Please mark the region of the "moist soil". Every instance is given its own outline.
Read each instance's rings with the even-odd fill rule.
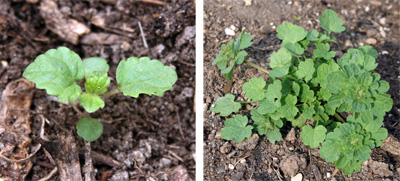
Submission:
[[[281,41],[277,38],[275,30],[277,26],[285,22],[291,22],[304,28],[309,31],[313,29],[321,30],[317,21],[320,14],[326,9],[333,9],[344,21],[345,31],[339,34],[333,34],[337,39],[337,44],[331,44],[332,48],[337,51],[336,58],[341,58],[344,52],[351,48],[369,44],[378,51],[379,55],[377,60],[378,66],[374,71],[379,73],[390,85],[389,93],[394,101],[393,109],[387,113],[384,119],[384,126],[392,137],[399,139],[400,135],[399,115],[400,111],[400,83],[399,79],[400,51],[400,23],[399,0],[367,1],[363,0],[349,1],[296,1],[250,0],[251,5],[245,6],[246,1],[217,0],[219,1],[206,0],[204,10],[204,111],[204,180],[289,180],[294,176],[300,173],[304,180],[371,180],[375,179],[394,180],[400,179],[400,162],[395,160],[394,156],[379,148],[373,149],[370,159],[364,163],[360,172],[346,176],[339,171],[333,178],[334,164],[325,162],[319,155],[318,148],[312,149],[302,143],[299,137],[301,129],[292,129],[288,126],[281,128],[283,140],[272,144],[263,136],[254,135],[242,145],[236,144],[230,141],[223,140],[220,133],[226,118],[214,113],[209,110],[218,98],[228,93],[234,94],[237,101],[245,101],[242,85],[252,77],[263,77],[268,81],[268,75],[244,64],[234,69],[232,83],[225,79],[218,68],[211,64],[215,57],[219,52],[221,45],[237,37],[244,28],[253,36],[253,45],[246,50],[249,54],[246,59],[267,69],[269,56],[280,48]],[[242,105],[242,109],[237,114],[249,115],[250,109],[255,108],[257,104]],[[226,28],[234,29],[235,35],[231,36],[224,32]]]
[[[11,1],[5,0],[0,2],[0,58],[1,62],[0,77],[0,93],[11,82],[21,78],[24,70],[39,54],[44,54],[48,49],[65,46],[76,52],[83,58],[95,56],[105,58],[110,66],[109,75],[111,79],[110,90],[116,87],[115,74],[119,60],[134,56],[138,57],[145,56],[159,60],[177,71],[178,79],[172,90],[166,91],[163,97],[141,95],[137,98],[127,97],[120,93],[105,100],[105,108],[89,115],[103,122],[104,132],[99,139],[91,143],[92,151],[100,154],[106,158],[116,160],[118,166],[111,164],[97,163],[94,159],[95,180],[160,180],[193,179],[195,174],[195,117],[194,112],[195,48],[195,3],[191,0],[169,0],[164,2],[148,1],[95,0],[87,1],[55,1],[62,16],[67,19],[73,19],[81,23],[91,31],[81,35],[76,42],[70,41],[65,37],[55,33],[45,21],[54,18],[41,12],[41,4],[46,0],[15,0]],[[63,129],[73,133],[79,150],[81,166],[84,162],[84,140],[76,134],[76,124],[79,119],[77,112],[70,106],[56,102],[42,90],[36,90],[31,104],[31,137],[38,137],[43,116],[49,122],[45,126],[45,134],[51,140],[57,140],[59,132]],[[37,180],[48,175],[55,166],[41,148],[31,159],[33,166],[26,178],[28,180]],[[140,21],[148,45],[147,49],[143,43],[139,28]],[[17,172],[0,173],[0,176],[8,175],[18,180]],[[50,180],[57,180],[59,174],[55,174]],[[34,140],[30,145],[38,145]],[[83,107],[77,107],[82,111]]]

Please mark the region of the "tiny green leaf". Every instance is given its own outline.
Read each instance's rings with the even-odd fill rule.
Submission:
[[[227,94],[223,97],[218,98],[216,102],[215,103],[215,107],[211,107],[211,109],[210,109],[212,112],[219,113],[223,116],[227,116],[234,112],[237,112],[240,108],[241,107],[240,103],[236,102],[234,102],[235,96],[231,94]]]
[[[83,78],[84,72],[82,61],[78,54],[65,47],[60,47],[57,49],[51,49],[40,55],[36,58],[34,62],[29,65],[24,72],[23,76],[30,81],[35,83],[38,89],[46,89],[47,94],[57,96],[60,101],[67,101],[72,102],[76,100],[81,93],[81,88],[76,84]]]
[[[80,97],[80,104],[84,107],[87,112],[91,113],[96,111],[100,108],[104,108],[105,104],[103,100],[95,94],[83,93]]]
[[[84,69],[84,74],[85,78],[91,77],[91,74],[94,72],[102,72],[107,73],[109,69],[109,65],[107,63],[106,59],[99,57],[92,57],[84,59],[83,63]]]
[[[330,49],[330,47],[328,43],[316,43],[316,48],[313,52],[313,56],[317,58],[325,58],[323,59],[328,60],[334,57],[335,57],[336,52],[334,51],[329,51]]]
[[[172,89],[172,85],[177,81],[177,75],[174,69],[170,67],[166,66],[161,62],[157,60],[151,60],[147,57],[138,58],[134,57],[131,57],[126,60],[122,60],[119,64],[117,68],[116,77],[118,83],[123,94],[137,98],[140,94],[145,93],[143,94],[162,96],[165,91]]]
[[[288,42],[283,45],[283,46],[288,52],[292,54],[292,55],[297,57],[302,55],[304,52],[304,47],[303,49],[299,43],[294,43]]]
[[[93,141],[99,138],[101,135],[103,131],[103,126],[101,122],[96,119],[85,117],[84,117],[80,119],[76,126],[77,130],[77,134],[83,138],[87,141]]]
[[[286,24],[280,25],[278,26],[276,30],[278,34],[277,33],[277,37],[283,41],[287,42],[296,43],[302,40],[306,37],[308,33],[303,28],[288,22],[284,23]]]
[[[247,138],[251,137],[253,127],[251,126],[247,126],[248,122],[248,118],[244,116],[238,115],[237,115],[233,118],[231,118],[225,121],[224,123],[225,127],[222,129],[221,134],[222,137],[227,140],[232,140],[233,138],[235,142],[240,142]]]
[[[304,78],[306,82],[307,81],[311,80],[312,77],[315,70],[314,66],[314,62],[310,59],[308,59],[304,62],[300,62],[299,68],[295,73],[297,77],[301,79]]]
[[[319,20],[322,28],[326,30],[327,31],[332,32],[339,33],[345,30],[345,27],[341,25],[343,25],[343,20],[339,18],[338,17],[337,13],[330,9],[326,9],[322,14],[322,16],[319,16]]]
[[[270,67],[273,69],[277,67],[283,68],[287,68],[288,69],[291,65],[292,56],[285,49],[281,49],[277,52],[272,54],[270,58],[271,62],[270,63]]]
[[[110,84],[110,80],[107,75],[107,73],[99,72],[92,72],[90,77],[86,78],[85,87],[87,92],[90,93],[98,95],[106,92],[109,84]]]
[[[266,89],[263,89],[266,87],[266,83],[263,78],[253,78],[251,79],[243,85],[243,91],[245,92],[245,96],[250,99],[254,101],[260,100],[264,98],[265,96]]]
[[[314,128],[313,128],[310,126],[304,126],[300,135],[300,136],[303,140],[303,143],[306,145],[310,146],[311,148],[315,148],[319,146],[319,144],[323,142],[325,139],[326,134],[327,130],[324,126],[320,125]]]

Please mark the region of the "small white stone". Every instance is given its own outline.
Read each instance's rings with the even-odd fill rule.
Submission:
[[[272,25],[272,29],[276,29],[276,28],[275,24],[273,27]]]
[[[389,52],[385,50],[383,50],[382,52],[382,56],[383,55],[389,54]]]
[[[235,34],[234,30],[230,29],[231,28],[226,28],[225,31],[226,35],[232,36],[236,35]]]
[[[240,159],[239,161],[241,164],[246,163],[246,159],[244,158]]]
[[[288,1],[288,5],[291,5],[292,3],[292,1]]]
[[[329,172],[327,172],[327,178],[330,178],[331,177],[331,173]]]
[[[368,38],[365,42],[366,44],[375,45],[377,42],[377,40],[373,38]]]
[[[8,67],[8,62],[4,60],[2,61],[1,62],[2,67]]]
[[[234,165],[230,164],[229,163],[228,167],[231,171],[232,170],[234,169]]]
[[[385,25],[386,21],[386,20],[385,16],[384,18],[379,19],[379,23],[382,25]]]
[[[291,178],[291,181],[302,181],[302,177],[303,178],[301,173],[300,173],[295,176]]]
[[[252,4],[252,0],[244,0],[245,6],[251,6]]]
[[[270,24],[271,26],[275,24],[273,23],[272,21]]]
[[[235,31],[236,29],[237,28],[233,25],[231,25],[230,28],[231,29]]]
[[[369,12],[370,9],[368,5],[366,8],[365,6],[365,11],[368,12]]]

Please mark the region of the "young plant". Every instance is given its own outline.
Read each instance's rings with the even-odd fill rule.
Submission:
[[[163,65],[163,63],[157,60],[151,60],[147,57],[137,58],[132,56],[126,60],[121,60],[117,68],[116,77],[118,88],[112,90],[108,90],[110,80],[108,76],[109,66],[105,59],[97,57],[86,58],[83,62],[78,54],[65,47],[60,47],[57,49],[50,49],[44,54],[39,55],[34,62],[29,65],[23,73],[23,77],[36,84],[36,88],[46,90],[47,94],[56,96],[59,101],[71,104],[75,109],[77,104],[80,104],[88,113],[92,113],[105,106],[103,99],[107,98],[112,95],[122,92],[126,96],[130,96],[136,98],[141,94],[162,96],[165,91],[172,89],[172,85],[177,81],[177,75],[174,69]],[[103,131],[103,126],[99,120],[87,117],[82,117],[77,125],[78,135],[82,137],[87,141],[93,141],[100,137]],[[84,83],[84,89],[80,86]]]
[[[269,65],[272,70],[267,70],[244,60],[244,56],[248,54],[242,49],[234,49],[235,45],[245,42],[245,48],[252,44],[251,35],[243,31],[235,42],[231,40],[229,44],[221,46],[221,52],[212,63],[218,65],[218,67],[228,80],[232,81],[232,74],[234,66],[243,62],[264,72],[269,75],[269,84],[262,78],[253,78],[243,85],[243,91],[250,102],[235,102],[235,95],[228,94],[218,99],[210,110],[225,117],[240,110],[241,104],[258,102],[258,107],[250,111],[254,127],[248,125],[248,117],[238,115],[225,121],[225,126],[221,133],[223,139],[239,142],[251,136],[253,127],[261,135],[266,135],[271,144],[282,139],[280,129],[285,123],[302,129],[300,136],[304,144],[314,148],[320,147],[321,142],[320,156],[329,162],[334,162],[335,167],[342,170],[345,175],[360,171],[362,162],[368,160],[372,148],[380,146],[388,134],[386,129],[382,128],[384,115],[392,108],[393,102],[390,95],[385,93],[389,90],[389,85],[386,81],[380,80],[380,74],[371,72],[378,66],[375,60],[379,54],[370,46],[361,46],[356,49],[349,49],[342,58],[335,61],[336,52],[331,50],[329,42],[336,42],[335,38],[331,37],[332,32],[339,33],[345,30],[343,22],[334,11],[326,9],[319,18],[323,32],[318,32],[317,30],[307,31],[303,28],[288,22],[277,27],[277,37],[282,40],[281,49],[271,55]],[[316,47],[313,51],[309,50],[311,43]],[[307,57],[305,51],[312,52],[312,56]],[[346,120],[342,115],[348,115]]]

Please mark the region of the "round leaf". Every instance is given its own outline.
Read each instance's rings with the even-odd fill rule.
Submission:
[[[78,135],[85,139],[87,141],[93,141],[99,138],[101,135],[103,131],[103,126],[101,122],[96,119],[85,117],[83,118],[81,118],[76,127]]]

